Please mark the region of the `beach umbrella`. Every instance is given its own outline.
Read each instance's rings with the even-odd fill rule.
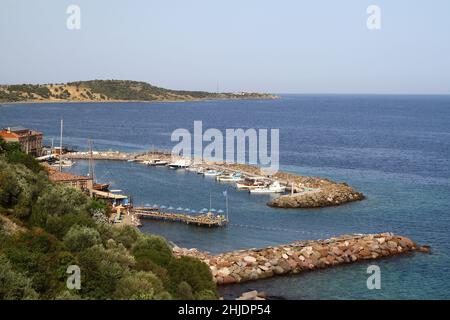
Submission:
[[[179,207],[175,210],[181,211],[182,210],[184,209],[180,207]]]
[[[158,208],[159,206],[156,204],[153,205],[154,208]]]
[[[146,203],[145,205],[146,207],[150,207],[150,204]]]
[[[216,211],[219,213],[223,213],[224,211],[220,209],[221,210]]]
[[[191,212],[196,213],[197,211],[193,209],[192,208]]]
[[[169,206],[168,209],[170,210],[175,209],[171,206]]]
[[[161,205],[161,206],[159,207],[163,209],[167,207],[165,205]]]
[[[211,212],[216,212],[217,210],[213,208],[212,207]]]
[[[188,208],[183,209],[186,211],[190,211],[190,209]]]

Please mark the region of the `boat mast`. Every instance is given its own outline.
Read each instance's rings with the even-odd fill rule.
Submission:
[[[226,195],[226,221],[229,222],[229,217],[228,210],[229,212],[228,205],[228,192],[226,191],[227,192]]]
[[[61,119],[60,128],[60,146],[59,163],[59,170],[61,173],[62,169],[62,153],[63,135],[63,119]]]
[[[92,140],[90,139],[88,140],[89,150],[89,176],[92,180],[94,184],[95,181],[94,172],[93,159],[93,155]]]
[[[211,212],[212,203],[211,192],[210,190],[210,201],[209,212]]]

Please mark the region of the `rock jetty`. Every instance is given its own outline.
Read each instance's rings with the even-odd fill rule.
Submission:
[[[324,240],[300,241],[285,245],[260,249],[248,249],[213,255],[195,249],[173,248],[174,255],[178,257],[183,256],[196,257],[209,265],[215,282],[219,285],[237,283],[271,277],[276,275],[297,274],[304,271],[326,268],[342,264],[381,258],[419,251],[428,252],[428,247],[420,247],[408,238],[387,233],[359,235],[345,235]]]
[[[331,183],[320,187],[320,189],[314,192],[305,192],[295,193],[291,195],[283,195],[268,202],[267,205],[272,207],[287,208],[316,208],[340,205],[346,203],[364,199],[364,195],[351,187],[344,183],[339,184]]]
[[[290,187],[293,186],[295,193],[287,195],[283,195],[268,202],[267,206],[282,208],[316,208],[341,205],[345,203],[362,200],[365,198],[363,194],[357,191],[346,183],[337,183],[328,179],[316,177],[301,176],[294,174],[279,171],[271,177]],[[263,175],[262,169],[256,166],[244,164],[222,164],[219,166],[229,169],[234,170],[253,175]],[[314,189],[314,192],[304,191],[309,189]]]

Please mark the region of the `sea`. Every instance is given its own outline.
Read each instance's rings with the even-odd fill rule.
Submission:
[[[60,103],[4,104],[0,105],[0,127],[22,126],[43,132],[45,145],[59,145],[60,120],[64,119],[64,145],[79,151],[88,150],[88,138],[93,140],[94,149],[133,152],[172,148],[176,143],[170,140],[173,130],[182,128],[193,132],[194,121],[202,121],[204,130],[214,127],[224,133],[226,129],[279,129],[279,147],[280,169],[302,175],[322,177],[349,184],[366,195],[365,200],[334,207],[315,209],[281,209],[267,207],[270,195],[253,195],[191,172],[119,161],[95,161],[95,171],[98,181],[112,184],[111,188],[131,196],[135,205],[155,205],[194,214],[210,206],[210,194],[213,210],[226,212],[224,190],[228,195],[230,224],[224,228],[203,228],[168,222],[144,221],[140,231],[163,236],[179,246],[217,253],[246,248],[258,248],[308,239],[323,239],[344,234],[390,232],[405,236],[420,244],[431,246],[431,254],[417,253],[286,276],[220,287],[220,294],[229,300],[248,290],[265,291],[272,299],[450,299],[450,96],[412,95],[281,95],[278,100],[234,100],[150,103]],[[368,269],[372,264],[380,267],[381,289],[367,289]],[[88,164],[81,160],[66,171],[87,175]]]

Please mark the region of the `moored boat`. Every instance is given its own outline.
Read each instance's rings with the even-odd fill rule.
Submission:
[[[262,187],[251,189],[249,191],[250,193],[259,194],[281,193],[285,192],[286,188],[285,186],[280,185],[280,184],[277,180],[267,187]]]
[[[236,173],[221,175],[217,176],[217,181],[222,182],[238,182],[243,180],[244,179],[241,173],[238,172]]]
[[[223,173],[220,171],[216,171],[218,170],[209,169],[211,170],[207,170],[203,172],[203,175],[206,176],[215,177],[220,175]]]
[[[180,169],[189,167],[191,163],[190,160],[187,160],[181,159],[174,162],[168,164],[168,167],[172,169]]]
[[[264,187],[266,187],[268,183],[267,183],[265,178],[261,177],[247,177],[241,182],[236,182],[236,185],[237,189],[242,189],[247,190],[259,188]]]
[[[168,165],[169,162],[164,160],[158,159],[152,159],[154,160],[150,161],[148,165],[153,166],[163,166]]]

